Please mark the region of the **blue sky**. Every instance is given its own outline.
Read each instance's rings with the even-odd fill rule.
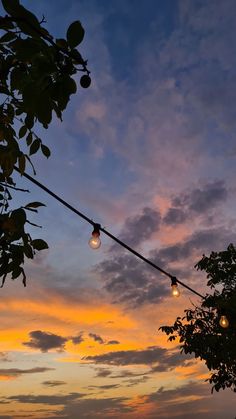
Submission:
[[[180,1],[57,0],[32,2],[21,1],[40,18],[45,15],[47,29],[57,37],[64,37],[68,26],[74,20],[81,20],[86,34],[80,49],[91,71],[92,83],[90,89],[82,90],[77,77],[78,92],[72,98],[61,122],[55,119],[47,131],[38,127],[37,132],[51,149],[52,155],[49,160],[36,155],[34,159],[38,179],[92,219],[120,237],[200,292],[205,292],[205,278],[192,268],[204,253],[223,249],[236,238],[235,199],[235,168],[236,84],[235,25],[236,5],[234,0]],[[18,203],[42,200],[48,207],[40,209],[39,215],[29,218],[43,226],[39,231],[32,229],[32,236],[45,238],[51,247],[25,266],[29,284],[25,290],[19,281],[13,284],[8,281],[3,289],[0,307],[2,313],[0,367],[0,379],[8,380],[3,392],[0,419],[21,417],[78,418],[166,418],[183,419],[188,418],[221,419],[235,415],[235,395],[228,390],[212,396],[209,385],[205,383],[208,373],[203,363],[180,356],[174,344],[167,343],[166,336],[156,333],[160,325],[170,323],[197,299],[183,290],[179,301],[171,300],[167,280],[112,244],[108,238],[102,236],[102,248],[93,253],[87,245],[91,232],[91,227],[23,179],[19,179],[19,186],[30,187],[32,194],[15,197]]]

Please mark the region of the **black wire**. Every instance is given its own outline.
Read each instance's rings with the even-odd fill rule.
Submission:
[[[132,248],[122,241],[105,229],[82,213],[73,207],[64,200],[57,195],[41,183],[26,173],[23,173],[22,175],[33,183],[35,184],[73,212],[85,220],[89,223],[95,228],[96,227],[106,235],[123,247],[140,259],[142,260],[157,270],[171,279],[173,278],[181,285],[193,293],[200,297],[204,299],[205,297],[169,273],[160,267],[150,260],[146,258],[141,254]],[[20,171],[15,165],[14,168],[17,172],[21,174]]]

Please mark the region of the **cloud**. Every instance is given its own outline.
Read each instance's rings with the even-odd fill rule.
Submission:
[[[174,400],[181,398],[186,398],[190,396],[197,396],[195,395],[201,396],[205,396],[205,389],[206,385],[203,384],[198,382],[191,381],[186,384],[182,386],[177,387],[173,389],[165,389],[164,387],[160,387],[156,392],[152,393],[147,396],[147,401],[151,401],[151,402],[155,401],[163,403],[166,402],[166,403],[170,403]]]
[[[38,367],[34,367],[36,368],[26,369],[11,368],[9,369],[0,369],[0,376],[4,377],[15,378],[21,376],[21,375],[38,373],[42,373],[54,370],[56,368]]]
[[[143,377],[137,378],[132,378],[128,380],[124,380],[123,383],[127,383],[126,385],[127,387],[131,387],[136,386],[140,384],[145,383],[150,379],[150,376],[146,375],[141,376]]]
[[[106,342],[101,338],[102,337],[94,333],[89,333],[89,337],[93,339],[94,341],[100,343],[98,344],[103,344]]]
[[[188,220],[190,220],[199,215],[207,215],[211,211],[215,211],[216,207],[223,203],[227,200],[228,196],[228,190],[223,180],[220,180],[208,183],[207,183],[200,188],[196,188],[189,192],[185,192],[181,193],[176,196],[172,197],[172,207],[169,208],[163,219],[163,223],[169,225],[175,225],[183,223]]]
[[[152,372],[162,372],[167,371],[174,368],[184,362],[185,358],[178,352],[174,353],[170,353],[167,349],[156,346],[152,346],[145,349],[139,350],[133,350],[121,351],[109,352],[104,354],[84,357],[83,359],[89,362],[97,364],[103,364],[119,366],[134,365],[143,365],[152,366]]]
[[[189,216],[188,213],[179,208],[178,208],[173,207],[169,208],[164,218],[163,217],[163,222],[168,225],[172,225],[181,224],[187,220]]]
[[[74,392],[74,393],[65,394],[53,395],[34,395],[30,394],[24,395],[16,395],[7,397],[6,399],[9,400],[21,403],[39,404],[54,405],[65,405],[68,403],[73,402],[85,396],[85,394],[79,393]]]
[[[225,249],[231,242],[235,242],[236,238],[236,234],[232,230],[228,230],[223,226],[220,228],[218,227],[201,230],[194,232],[190,235],[184,240],[173,245],[167,246],[162,248],[158,251],[151,251],[151,259],[155,262],[163,265],[161,266],[166,266],[170,263],[178,261],[182,261],[196,253],[198,254],[197,258],[201,258],[202,254],[213,251],[217,251]]]
[[[65,381],[53,380],[50,380],[42,382],[42,385],[50,387],[55,387],[63,385],[67,384],[66,383]]]
[[[160,226],[161,218],[159,211],[148,207],[142,209],[141,214],[129,217],[125,221],[119,239],[127,244],[132,247],[136,247],[141,244],[145,241],[149,239],[154,233],[158,231]],[[110,247],[110,252],[120,248],[120,246],[116,244]]]
[[[73,403],[69,403],[65,405],[60,414],[63,418],[68,419],[76,419],[101,418],[119,418],[128,413],[133,411],[133,407],[128,405],[128,399],[124,397],[118,397],[116,398],[89,398],[77,401],[73,401]],[[58,419],[58,415],[54,417],[51,417],[51,419]]]
[[[100,275],[104,284],[104,289],[114,297],[114,302],[125,302],[135,307],[146,302],[155,303],[162,301],[163,297],[169,294],[168,286],[161,276],[157,278],[157,274],[144,263],[138,260],[135,256],[128,254],[119,254],[101,262],[96,268]]]
[[[106,345],[115,345],[120,344],[120,342],[116,340],[111,340],[107,342]]]
[[[76,336],[73,336],[69,339],[75,344],[79,344],[83,342],[84,341],[83,334],[84,333],[80,333],[80,334]]]
[[[24,345],[34,349],[39,349],[43,352],[46,352],[51,349],[64,350],[64,346],[68,339],[58,335],[51,333],[45,332],[38,330],[29,333],[31,340],[28,342],[23,342]]]
[[[96,374],[95,378],[104,378],[110,376],[112,373],[112,371],[106,368],[96,368]]]
[[[136,373],[132,371],[128,370],[123,370],[123,368],[120,372],[112,375],[111,376],[110,378],[123,378],[138,377],[142,377],[150,373],[151,371],[151,370],[147,372],[141,373]]]
[[[121,386],[118,384],[109,384],[107,385],[100,385],[96,386],[91,385],[87,387],[86,388],[90,390],[96,389],[105,390],[109,390],[118,388]]]

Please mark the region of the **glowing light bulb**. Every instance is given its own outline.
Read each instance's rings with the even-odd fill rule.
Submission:
[[[172,296],[177,297],[181,296],[180,295],[180,292],[178,288],[177,279],[176,277],[172,277],[171,280],[171,290]]]
[[[93,249],[97,249],[101,246],[100,233],[100,229],[99,231],[100,226],[99,224],[95,224],[94,227],[94,231],[93,229],[92,235],[88,243],[89,243],[89,246]]]
[[[94,236],[92,235],[89,241],[89,246],[93,249],[98,249],[101,245],[101,241],[99,236]]]
[[[179,297],[180,296],[180,292],[178,288],[178,287],[177,283],[175,286],[175,284],[171,286],[171,290],[172,296],[177,297]]]
[[[229,326],[229,322],[226,316],[227,315],[221,315],[219,323],[222,328],[227,328]]]

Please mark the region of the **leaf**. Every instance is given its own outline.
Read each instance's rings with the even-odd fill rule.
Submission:
[[[20,138],[24,137],[28,129],[26,125],[25,125],[21,126],[21,127],[19,131],[19,135],[18,133],[19,138]]]
[[[51,154],[50,149],[46,146],[42,144],[41,143],[41,148],[42,152],[44,155],[45,156],[48,158],[49,158]]]
[[[13,220],[15,227],[19,230],[23,227],[26,221],[26,215],[25,211],[22,208],[12,211],[10,219]]]
[[[40,239],[34,239],[36,240],[32,240],[31,245],[32,243],[33,248],[37,250],[41,250],[48,249],[48,245],[44,240]]]
[[[25,155],[22,153],[18,158],[18,165],[20,172],[21,175],[23,175],[25,170],[26,162]]]
[[[46,126],[49,124],[50,124],[52,117],[52,106],[50,98],[48,94],[45,93],[47,92],[42,92],[40,96],[38,96],[38,99],[36,105],[36,114],[38,118],[39,121],[45,126]]]
[[[69,27],[66,34],[68,43],[71,48],[73,48],[79,45],[82,41],[84,37],[84,30],[80,22],[81,21],[74,21]]]
[[[22,272],[22,267],[21,269],[18,265],[17,267],[13,269],[12,273],[12,277],[10,278],[15,279],[18,277],[19,277]]]
[[[33,259],[33,252],[32,248],[29,244],[25,244],[24,247],[24,253],[28,258]]]
[[[33,137],[31,132],[27,135],[26,140],[26,142],[29,147],[32,142]]]
[[[30,155],[35,154],[38,150],[40,146],[41,142],[41,140],[37,138],[37,139],[34,140],[30,147],[30,151],[29,153]]]
[[[28,113],[25,119],[25,125],[28,127],[26,128],[32,129],[34,125],[34,116],[29,114]]]
[[[35,201],[35,202],[28,203],[25,207],[26,208],[30,207],[31,208],[37,208],[42,206],[46,206],[46,205],[40,202]]]

